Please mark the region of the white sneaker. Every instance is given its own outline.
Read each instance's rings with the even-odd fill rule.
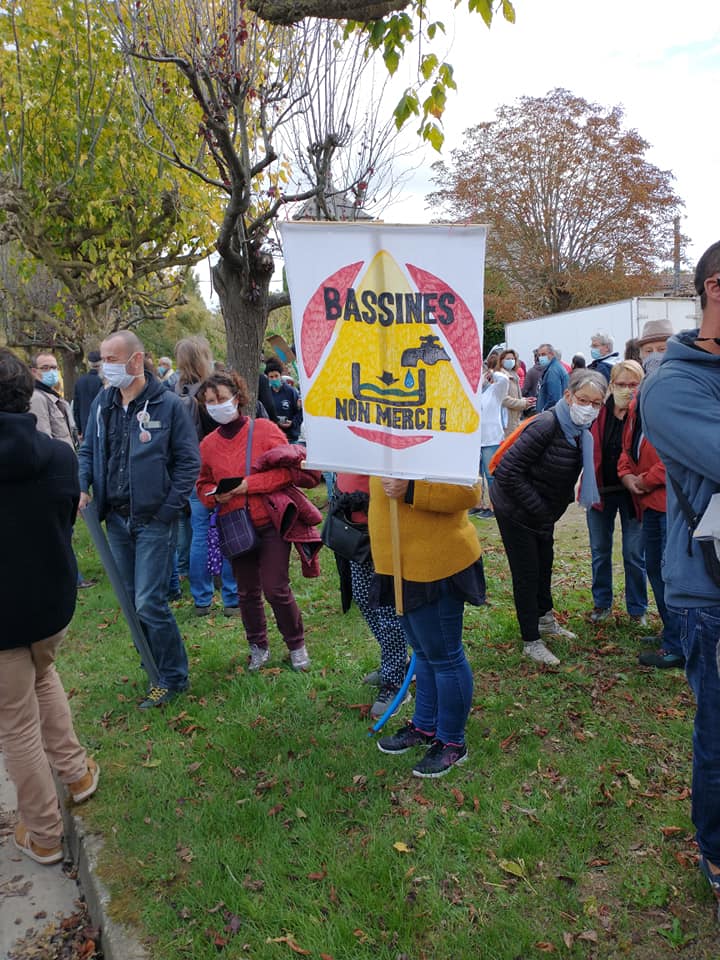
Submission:
[[[523,653],[535,662],[551,666],[555,666],[559,665],[560,661],[546,646],[541,640],[523,644]]]
[[[538,625],[539,632],[541,636],[546,636],[563,637],[569,639],[577,639],[576,634],[562,627],[555,618],[554,611],[551,610],[539,618]]]
[[[293,669],[297,671],[306,671],[309,667],[311,662],[305,646],[304,645],[297,649],[290,651],[290,660]]]
[[[251,644],[249,648],[249,658],[247,668],[249,672],[256,672],[269,660],[269,648],[263,648],[257,645]]]

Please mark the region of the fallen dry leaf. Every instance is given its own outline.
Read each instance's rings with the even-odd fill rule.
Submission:
[[[399,852],[403,853],[407,853],[412,852],[405,842],[398,841],[393,844],[393,848]]]
[[[301,955],[310,955],[311,951],[300,947],[289,934],[285,936],[276,938],[267,938],[265,943],[285,943],[294,952]]]

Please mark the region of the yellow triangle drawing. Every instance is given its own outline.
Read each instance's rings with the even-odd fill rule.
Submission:
[[[354,298],[345,290],[339,291],[342,313],[336,324],[337,337],[303,403],[304,409],[311,415],[397,429],[439,432],[472,433],[478,429],[479,417],[459,379],[445,346],[441,323],[433,322],[433,315],[423,311],[422,295],[416,292],[389,252],[381,250],[375,256],[354,290]]]

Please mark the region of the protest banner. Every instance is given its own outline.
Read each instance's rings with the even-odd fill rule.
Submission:
[[[483,287],[486,228],[482,226],[437,225],[407,226],[367,223],[302,222],[281,224],[292,310],[309,464],[314,469],[339,470],[392,477],[472,483],[477,479],[480,449],[480,407],[482,368]]]

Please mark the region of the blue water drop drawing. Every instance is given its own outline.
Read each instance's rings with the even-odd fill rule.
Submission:
[[[408,371],[405,378],[404,383],[405,387],[409,389],[413,387],[415,383],[412,373]]]

